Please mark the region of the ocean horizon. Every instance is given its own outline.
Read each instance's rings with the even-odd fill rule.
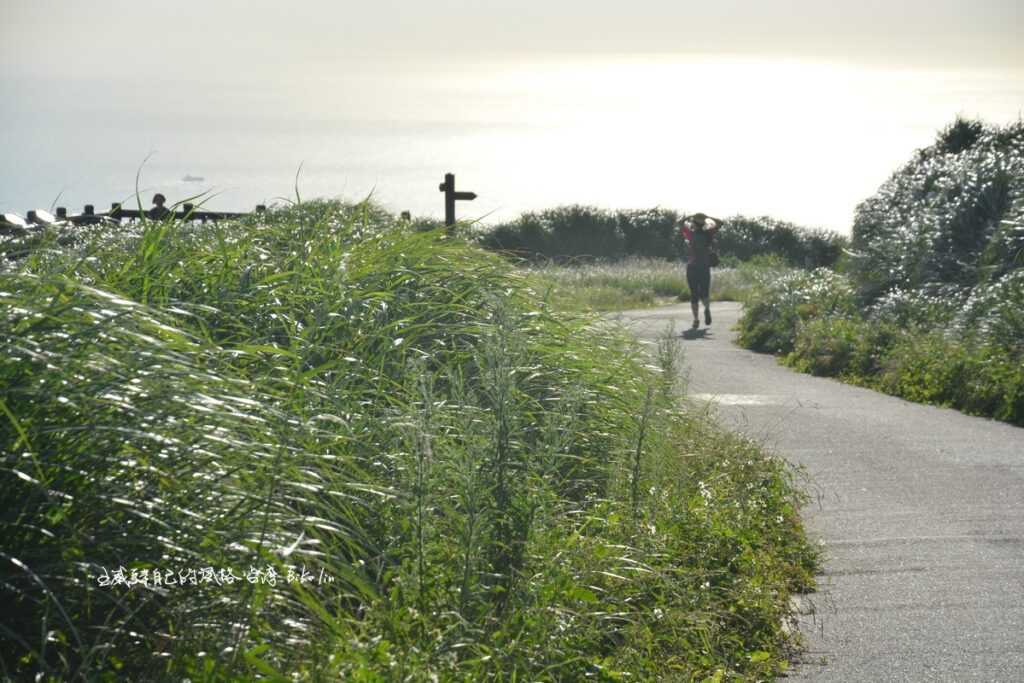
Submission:
[[[155,191],[176,202],[199,194],[209,209],[241,211],[296,198],[329,197],[355,202],[370,197],[392,211],[440,218],[444,210],[438,186],[446,172],[455,172],[459,189],[475,191],[479,199],[459,204],[459,218],[495,223],[528,211],[575,203],[616,209],[662,207],[724,215],[768,215],[802,225],[849,233],[854,207],[958,115],[1003,125],[1017,121],[1024,106],[1024,70],[919,68],[896,70],[831,62],[712,57],[557,58],[496,61],[467,65],[382,63],[344,75],[310,73],[301,78],[207,78],[188,83],[109,78],[85,80],[2,79],[3,141],[6,152],[0,170],[0,211],[23,214],[30,209],[64,206],[75,212],[88,202],[103,210],[113,202],[148,204]]]

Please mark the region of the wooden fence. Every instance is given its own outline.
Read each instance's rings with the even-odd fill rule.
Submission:
[[[109,211],[97,213],[93,204],[85,205],[82,212],[77,214],[69,214],[65,207],[57,207],[55,215],[43,210],[32,210],[27,212],[24,218],[16,214],[10,213],[0,214],[0,233],[9,233],[49,225],[86,225],[103,223],[139,220],[145,218],[161,220],[172,216],[178,220],[207,222],[220,220],[240,218],[251,214],[244,213],[204,211],[198,210],[191,204],[183,204],[178,210],[172,211],[159,206],[149,210],[126,209],[119,203],[113,203]],[[455,223],[455,201],[471,201],[477,197],[476,193],[455,190],[455,174],[447,173],[439,189],[445,196],[445,224],[452,227]],[[258,205],[254,212],[266,212],[266,206]],[[403,219],[408,217],[408,212],[402,212]]]
[[[24,229],[48,225],[87,225],[111,222],[133,221],[144,218],[161,219],[173,216],[176,220],[197,221],[204,222],[239,218],[249,215],[248,213],[208,211],[198,210],[191,204],[184,204],[178,209],[174,211],[167,209],[162,212],[151,210],[125,209],[120,203],[113,203],[109,211],[97,213],[93,205],[85,205],[82,212],[77,214],[70,214],[65,207],[58,207],[55,214],[42,210],[32,210],[27,212],[24,218],[16,214],[8,213],[0,216],[0,226]],[[254,211],[259,212],[267,211],[265,205],[258,205]]]

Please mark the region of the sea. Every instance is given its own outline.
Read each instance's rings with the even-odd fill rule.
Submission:
[[[572,203],[615,209],[662,207],[718,215],[768,215],[802,225],[849,233],[856,206],[959,115],[1002,125],[1019,121],[1024,109],[1024,69],[939,68],[719,56],[602,56],[417,63],[384,60],[268,76],[211,72],[199,79],[121,78],[35,79],[0,77],[0,213],[66,207],[73,213],[90,203],[100,210],[115,202],[148,207],[155,191],[173,202],[189,200],[214,210],[237,211],[319,197],[375,201],[392,211],[442,217],[444,200],[438,188],[446,173],[455,173],[457,189],[476,192],[477,200],[458,203],[458,218],[493,224],[526,212]]]

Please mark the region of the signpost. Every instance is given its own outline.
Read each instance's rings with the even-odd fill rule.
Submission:
[[[458,200],[473,200],[478,196],[473,192],[457,192],[455,189],[455,176],[451,173],[446,173],[444,182],[439,186],[439,190],[445,193],[445,226],[450,227],[455,224],[455,202]]]

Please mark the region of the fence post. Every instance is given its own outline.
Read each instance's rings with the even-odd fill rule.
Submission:
[[[446,173],[444,182],[439,186],[439,190],[445,194],[445,226],[450,227],[455,224],[455,200],[473,200],[478,196],[472,192],[457,192],[455,189],[455,176],[451,173]]]

